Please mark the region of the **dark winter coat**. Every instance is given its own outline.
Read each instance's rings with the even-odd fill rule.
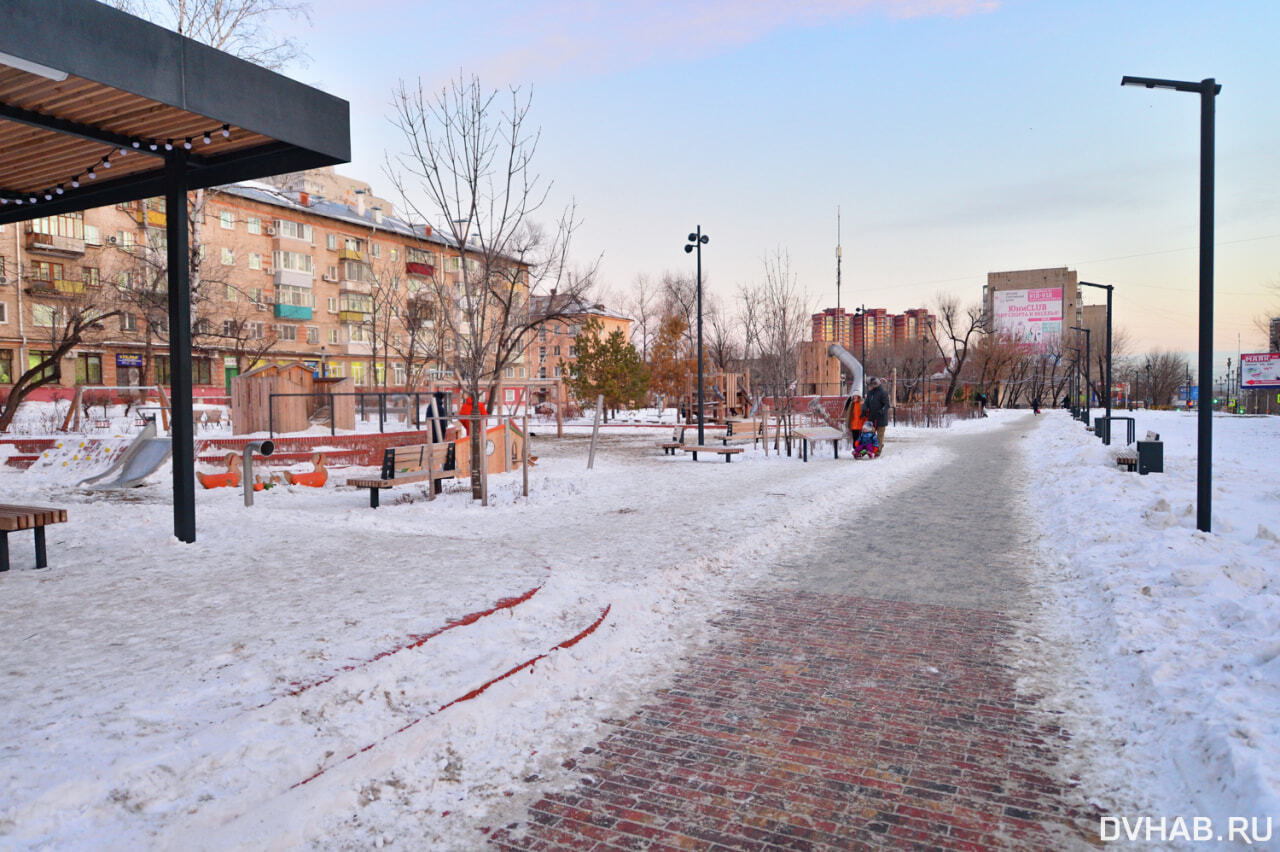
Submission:
[[[869,390],[863,405],[863,416],[873,421],[878,428],[887,426],[890,404],[887,392],[882,385]]]

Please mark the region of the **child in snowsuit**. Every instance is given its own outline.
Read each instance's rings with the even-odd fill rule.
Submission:
[[[864,456],[874,458],[878,456],[880,451],[880,445],[875,424],[873,420],[868,420],[863,423],[862,430],[854,441],[854,458],[860,458]]]

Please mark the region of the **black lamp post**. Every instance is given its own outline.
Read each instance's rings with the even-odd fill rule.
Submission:
[[[1211,77],[1195,82],[1124,76],[1121,84],[1173,90],[1200,94],[1201,105],[1200,226],[1199,255],[1199,374],[1203,384],[1203,377],[1212,375],[1213,331],[1213,282],[1214,138],[1215,99],[1222,87]],[[1211,482],[1212,410],[1202,404],[1198,411],[1197,472],[1197,529],[1207,532],[1211,531]]]
[[[1082,421],[1088,427],[1091,413],[1091,370],[1090,366],[1091,354],[1091,330],[1086,327],[1080,327],[1072,326],[1073,330],[1082,331],[1085,335],[1085,339],[1084,400],[1084,410]]]
[[[1080,362],[1082,350],[1078,347],[1068,347],[1069,350],[1076,353],[1073,362],[1070,383],[1071,406],[1073,419],[1079,419],[1080,412],[1079,401],[1079,386]]]
[[[1105,289],[1107,294],[1106,365],[1106,425],[1103,432],[1103,445],[1110,445],[1110,436],[1112,409],[1112,300],[1114,286],[1081,281],[1078,285]]]
[[[697,277],[696,282],[697,304],[697,359],[698,369],[697,392],[698,426],[698,446],[704,445],[704,366],[703,343],[702,287],[701,274],[701,247],[709,242],[709,236],[703,235],[699,224],[695,233],[689,234],[688,242],[684,247],[686,253],[697,251]]]

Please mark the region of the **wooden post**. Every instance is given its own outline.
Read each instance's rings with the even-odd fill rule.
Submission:
[[[529,493],[528,479],[529,447],[529,442],[530,434],[529,430],[528,411],[526,407],[522,422],[522,467],[523,489],[523,496],[527,498]]]
[[[79,416],[81,396],[83,388],[78,385],[75,390],[72,402],[62,425],[62,431],[65,432],[72,428],[79,430],[80,420]]]
[[[472,427],[480,430],[479,434],[481,447],[480,460],[480,474],[482,506],[488,507],[488,455],[486,451],[488,442],[487,431],[487,416],[472,413]]]
[[[589,470],[593,468],[595,454],[603,404],[603,394],[597,396],[597,402],[589,453],[588,466]]]
[[[160,404],[161,423],[165,430],[169,432],[169,417],[168,413],[170,409],[170,404],[168,398],[161,385],[157,384],[156,388]]]
[[[427,457],[427,468],[429,476],[428,483],[428,501],[434,501],[435,497],[434,456],[434,449],[435,445],[432,441],[428,441],[426,453]]]
[[[563,439],[563,407],[565,403],[565,396],[563,386],[559,379],[556,382],[556,401],[555,405],[556,413],[556,417],[557,439]]]

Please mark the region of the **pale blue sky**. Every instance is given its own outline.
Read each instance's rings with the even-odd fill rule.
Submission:
[[[601,281],[617,295],[637,277],[693,267],[681,245],[698,223],[712,237],[703,258],[710,291],[731,300],[739,283],[759,281],[765,253],[783,247],[815,307],[835,304],[836,206],[843,208],[843,302],[900,310],[930,303],[941,289],[977,301],[987,271],[1069,265],[1085,279],[1117,285],[1117,320],[1145,347],[1196,348],[1199,104],[1196,95],[1120,87],[1123,74],[1195,80],[1213,75],[1223,86],[1217,120],[1217,350],[1251,349],[1263,341],[1251,318],[1280,303],[1263,285],[1280,280],[1280,70],[1274,40],[1280,29],[1280,2],[1063,2],[943,0],[671,3],[314,1],[312,26],[296,26],[313,60],[286,72],[351,101],[354,160],[339,170],[392,195],[381,169],[383,152],[401,144],[387,120],[391,89],[400,78],[437,88],[462,70],[491,87],[533,86],[534,120],[543,131],[538,163],[560,202],[576,197],[583,222],[574,251],[583,260],[602,253]]]

